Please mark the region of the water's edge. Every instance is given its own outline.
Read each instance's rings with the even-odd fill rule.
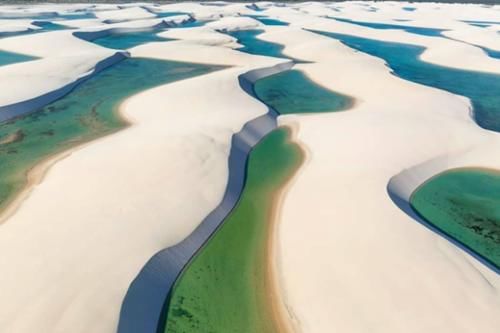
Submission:
[[[420,214],[415,211],[410,202],[411,196],[418,188],[431,178],[440,173],[450,169],[449,165],[441,159],[436,160],[405,170],[394,176],[390,180],[387,186],[387,192],[389,197],[398,208],[411,218],[433,232],[440,236],[467,253],[477,260],[482,264],[497,274],[500,274],[500,269],[488,259],[475,251],[460,241],[451,236],[423,218]]]
[[[60,88],[30,99],[12,104],[8,105],[0,106],[0,122],[4,122],[12,119],[21,116],[34,112],[51,103],[61,98],[72,91],[76,86],[91,78],[105,69],[123,60],[130,56],[128,52],[118,51],[111,56],[102,60],[95,65],[94,69],[87,74]]]
[[[124,298],[120,312],[117,333],[156,333],[162,319],[165,302],[179,275],[190,260],[220,226],[239,200],[245,183],[247,162],[250,151],[262,138],[277,127],[277,112],[268,106],[268,113],[247,122],[239,132],[234,134],[231,143],[231,148],[228,160],[229,173],[227,186],[222,200],[219,204],[186,239],[173,246],[156,253],[144,266],[131,284]],[[295,64],[291,61],[266,68],[253,70],[238,76],[240,87],[248,94],[257,99],[253,90],[253,83],[259,79],[290,69]]]

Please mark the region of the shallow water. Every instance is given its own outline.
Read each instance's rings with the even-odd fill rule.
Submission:
[[[348,108],[352,105],[352,99],[347,96],[331,91],[313,82],[299,70],[290,70],[258,80],[254,85],[254,90],[257,97],[267,105],[273,107],[279,114],[330,112],[344,110]]]
[[[189,13],[185,12],[155,12],[154,14],[159,18],[175,16],[180,15],[189,15]]]
[[[81,84],[66,96],[48,105],[36,113],[4,123],[0,124],[0,207],[4,206],[15,193],[25,185],[27,171],[46,157],[88,141],[113,132],[125,126],[116,111],[120,103],[128,97],[143,90],[163,84],[207,73],[222,68],[213,66],[140,58],[128,58],[114,65]]]
[[[320,31],[314,31],[339,40],[349,47],[385,60],[395,75],[407,80],[429,86],[441,89],[470,98],[474,109],[474,117],[477,124],[484,128],[495,131],[500,131],[500,75],[487,73],[455,69],[423,62],[419,58],[425,48],[420,46],[380,41],[353,36]]]
[[[244,190],[238,203],[221,227],[191,261],[174,286],[168,308],[165,332],[171,333],[192,332],[212,332],[267,333],[278,331],[270,308],[269,297],[270,287],[267,282],[267,266],[269,258],[268,242],[273,206],[277,192],[296,171],[301,163],[303,156],[298,146],[290,141],[290,131],[282,127],[270,133],[256,145],[250,154],[247,169],[247,177]]]
[[[402,25],[382,23],[378,23],[358,21],[348,19],[340,18],[332,18],[338,21],[357,25],[376,29],[389,30],[393,29],[398,30],[402,30],[411,33],[427,36],[442,37],[442,33],[446,29],[441,29],[421,27],[406,26]]]
[[[171,39],[166,38],[156,35],[162,31],[160,30],[155,30],[153,31],[130,32],[124,33],[112,33],[106,36],[92,40],[92,42],[101,46],[113,49],[124,50],[140,45],[150,42],[159,42],[170,41]]]
[[[250,54],[267,56],[288,59],[292,60],[297,63],[303,63],[303,61],[285,56],[282,52],[285,47],[281,44],[265,41],[256,37],[265,31],[256,29],[254,30],[241,30],[239,31],[225,32],[229,35],[238,39],[238,43],[243,45],[243,47],[238,49],[240,51],[245,52]]]
[[[289,23],[276,19],[266,17],[266,16],[251,15],[247,15],[252,18],[253,18],[266,25],[273,26],[287,26],[290,24]]]
[[[412,194],[410,202],[414,210],[428,222],[482,256],[500,269],[500,172],[491,170],[467,168],[447,171],[432,178],[421,186]]]
[[[29,61],[34,60],[39,58],[36,57],[23,54],[4,51],[0,50],[0,66],[2,66],[16,63]]]
[[[258,35],[263,33],[265,30],[242,30],[238,31],[227,32],[227,34],[233,37],[238,39],[239,44],[243,45],[243,47],[239,49],[240,51],[252,54],[268,56],[282,58],[288,58],[281,53],[285,46],[279,44],[268,42],[257,38]]]

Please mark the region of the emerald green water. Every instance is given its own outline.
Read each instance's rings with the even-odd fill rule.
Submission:
[[[482,256],[500,269],[500,171],[474,168],[448,170],[432,178],[419,187],[412,195],[410,201],[412,207],[419,215],[442,231]]]
[[[37,57],[16,53],[0,50],[0,66],[2,66],[16,63],[29,61],[33,60],[38,59]]]
[[[324,88],[316,84],[310,80],[300,70],[289,70],[259,80],[255,83],[254,88],[255,93],[259,99],[276,110],[279,114],[330,112],[344,110],[348,108],[352,105],[352,99],[347,96],[339,94]]]
[[[168,307],[167,319],[165,332],[171,333],[194,332],[218,332],[258,333],[278,332],[269,308],[268,261],[267,245],[273,206],[277,192],[294,173],[302,162],[302,154],[297,145],[289,141],[290,134],[288,129],[278,128],[265,137],[254,148],[249,157],[245,187],[239,202],[220,228],[192,260],[174,286]]]
[[[74,91],[62,98],[48,105],[36,113],[4,123],[0,124],[0,208],[6,205],[16,192],[25,185],[28,170],[45,158],[56,153],[74,146],[113,132],[126,126],[116,112],[120,103],[128,97],[146,89],[171,82],[203,74],[222,68],[222,67],[140,58],[128,58],[101,72],[92,78],[79,85]]]

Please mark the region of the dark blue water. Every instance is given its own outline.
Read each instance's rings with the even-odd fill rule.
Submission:
[[[261,40],[256,37],[265,31],[261,30],[241,30],[239,31],[225,32],[229,35],[234,37],[238,39],[238,43],[243,45],[243,47],[237,50],[248,53],[258,55],[268,56],[293,60],[297,63],[301,61],[283,55],[282,50],[283,52],[284,47],[283,45],[266,41]]]
[[[38,59],[37,57],[16,53],[9,52],[0,50],[0,66],[8,65],[10,64],[29,61],[32,60]]]
[[[440,29],[420,27],[416,27],[393,24],[378,23],[357,21],[348,19],[340,18],[335,18],[331,17],[334,19],[341,22],[349,23],[361,26],[378,29],[391,29],[402,30],[411,33],[427,36],[442,37],[441,33],[446,29]]]
[[[161,30],[155,30],[153,31],[132,32],[124,33],[113,33],[104,37],[98,38],[92,41],[93,43],[109,48],[113,49],[124,50],[140,45],[150,42],[159,42],[170,41],[171,39],[164,38],[157,35]]]
[[[420,61],[419,57],[426,48],[418,46],[380,41],[353,36],[320,31],[314,31],[320,34],[334,38],[354,49],[384,59],[392,70],[394,74],[404,79],[414,82],[448,91],[452,93],[468,97],[472,102],[475,120],[480,127],[499,132],[500,130],[500,75],[449,68]]]

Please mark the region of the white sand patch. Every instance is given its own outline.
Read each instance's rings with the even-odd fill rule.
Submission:
[[[210,28],[204,27],[198,27],[194,28],[171,29],[167,31],[157,34],[162,37],[184,40],[187,40],[197,44],[211,45],[218,46],[228,45],[232,45],[236,43],[236,39],[226,34],[218,32]]]
[[[225,17],[221,19],[213,22],[206,23],[206,26],[215,30],[232,31],[241,30],[256,29],[263,26],[263,24],[256,20],[250,17]]]
[[[118,21],[134,20],[143,19],[154,18],[157,16],[142,8],[133,6],[128,8],[116,10],[102,11],[96,12],[95,14],[99,19],[103,20],[107,20],[111,22]]]

